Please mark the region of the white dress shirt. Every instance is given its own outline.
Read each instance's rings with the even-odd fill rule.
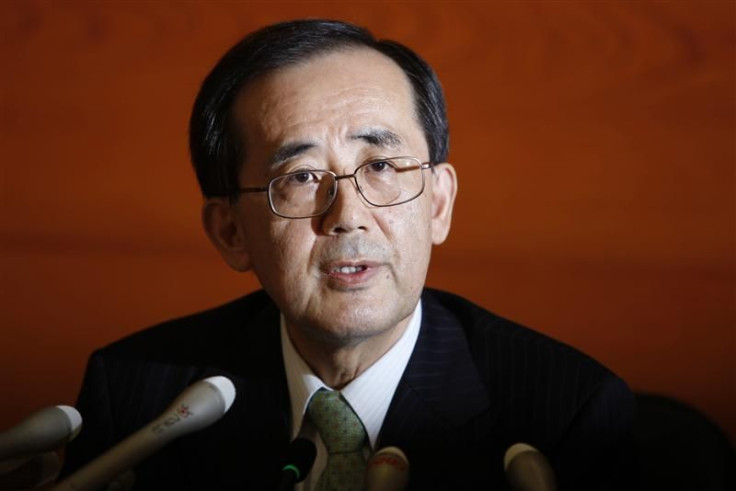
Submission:
[[[404,333],[384,355],[340,391],[362,422],[368,436],[371,450],[376,450],[377,439],[394,393],[414,349],[421,325],[422,312],[420,300],[417,305]],[[326,465],[327,453],[323,442],[316,429],[305,416],[307,407],[313,394],[322,388],[332,390],[312,371],[293,346],[285,327],[285,320],[281,315],[281,339],[283,356],[291,404],[291,439],[300,434],[315,441],[317,449],[317,456],[313,467],[306,479],[294,488],[298,491],[306,491],[314,488],[322,471]]]

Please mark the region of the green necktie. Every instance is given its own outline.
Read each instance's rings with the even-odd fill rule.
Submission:
[[[313,395],[308,407],[307,411],[312,421],[317,428],[327,449],[328,455],[326,466],[319,479],[316,489],[320,491],[361,491],[364,486],[364,475],[366,464],[363,450],[367,437],[365,430],[360,420],[339,392],[321,389]]]

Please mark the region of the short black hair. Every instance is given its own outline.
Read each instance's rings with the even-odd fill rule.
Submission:
[[[190,153],[200,187],[205,197],[231,196],[239,186],[238,179],[246,151],[233,120],[232,107],[239,90],[249,82],[274,70],[303,62],[310,57],[341,49],[367,47],[388,56],[403,70],[413,87],[416,111],[427,141],[430,160],[435,163],[446,161],[449,145],[449,138],[444,95],[437,76],[429,64],[411,50],[397,42],[377,39],[366,29],[346,22],[310,18],[274,24],[249,34],[226,53],[205,79],[195,100],[189,126]]]

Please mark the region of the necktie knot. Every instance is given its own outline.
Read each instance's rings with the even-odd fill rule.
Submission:
[[[365,443],[366,433],[362,424],[352,409],[339,392],[333,391],[320,390],[313,396],[308,408],[308,413],[318,430],[330,454],[361,451]]]

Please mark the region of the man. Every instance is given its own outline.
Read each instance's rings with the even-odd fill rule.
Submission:
[[[446,160],[448,141],[443,94],[434,72],[422,59],[400,44],[376,40],[361,28],[340,22],[310,20],[273,25],[250,35],[230,50],[207,77],[196,100],[190,126],[191,154],[205,199],[202,218],[208,236],[228,264],[237,271],[253,270],[265,289],[221,307],[145,330],[99,351],[91,357],[78,406],[85,419],[85,430],[68,451],[68,469],[76,468],[151,420],[187,385],[212,374],[225,374],[234,381],[238,397],[228,414],[211,428],[177,441],[136,468],[139,489],[269,489],[275,485],[285,448],[301,432],[316,441],[319,455],[303,489],[360,489],[365,458],[378,449],[392,444],[404,450],[411,464],[410,489],[495,489],[505,486],[502,463],[505,450],[517,441],[534,445],[551,459],[561,489],[616,488],[627,477],[627,431],[633,416],[632,396],[622,381],[587,356],[446,293],[423,289],[432,245],[442,243],[448,234],[457,186],[455,170]],[[341,470],[324,422],[323,404],[334,404],[356,429],[360,443]]]

